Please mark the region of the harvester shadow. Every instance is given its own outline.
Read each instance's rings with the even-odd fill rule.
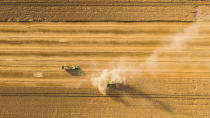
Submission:
[[[124,104],[125,106],[129,106],[129,105],[128,101],[127,101],[122,98],[124,96],[120,94],[122,94],[122,93],[121,89],[111,88],[107,88],[106,91],[106,95],[108,96],[115,101],[117,101]]]
[[[80,68],[79,70],[74,70],[66,69],[66,73],[67,71],[70,75],[75,76],[82,76],[86,75],[84,71]]]
[[[107,89],[106,94],[112,98],[114,100],[122,103],[126,106],[130,106],[128,102],[129,101],[123,100],[123,97],[128,97],[136,99],[142,99],[142,98],[146,99],[150,102],[157,105],[159,107],[163,109],[169,113],[173,114],[173,110],[171,109],[169,105],[168,105],[163,102],[153,98],[157,98],[158,97],[153,97],[147,94],[140,90],[128,85],[124,85],[123,87],[119,89],[115,88]]]

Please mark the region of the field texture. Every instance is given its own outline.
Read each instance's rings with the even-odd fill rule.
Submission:
[[[206,13],[209,14],[210,3],[209,0],[0,0],[0,21],[48,21],[46,22],[55,21],[60,21],[58,22],[67,21],[154,21],[187,22],[198,21],[197,16],[201,14],[197,11],[200,10],[204,11],[201,16],[205,17]]]
[[[209,118],[210,116],[210,54],[210,36],[209,38],[210,26],[208,23],[163,23],[0,23],[0,118],[75,118],[79,117],[90,118],[189,118]],[[126,84],[122,89],[108,88],[104,94],[96,84],[95,77],[102,78],[105,69],[112,72],[116,68],[122,70],[118,73],[111,73],[113,76],[118,75],[125,78]],[[82,73],[80,76],[73,76],[60,67],[65,64],[70,65],[80,65]]]

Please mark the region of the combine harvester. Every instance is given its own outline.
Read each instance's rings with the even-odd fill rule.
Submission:
[[[68,66],[64,65],[63,64],[62,69],[69,70],[77,71],[81,68],[78,66]]]
[[[111,80],[107,82],[107,87],[113,87],[119,89],[117,88],[122,88],[123,84],[124,85],[123,81],[113,81]]]
[[[79,76],[84,75],[84,73],[79,66],[69,66],[63,65],[62,68],[63,69],[67,72],[71,74],[73,76]]]

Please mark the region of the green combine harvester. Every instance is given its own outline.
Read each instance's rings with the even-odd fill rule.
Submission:
[[[81,76],[85,74],[80,67],[75,65],[74,66],[70,66],[65,65],[61,66],[61,68],[73,76]]]
[[[68,70],[72,70],[77,71],[80,69],[79,66],[68,66],[64,65],[63,64],[62,69]]]

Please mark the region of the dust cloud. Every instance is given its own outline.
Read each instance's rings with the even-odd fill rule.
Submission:
[[[175,34],[170,38],[164,39],[166,40],[170,43],[166,44],[162,44],[158,47],[161,47],[161,49],[159,48],[155,49],[151,54],[144,62],[133,65],[126,63],[126,60],[118,62],[117,66],[111,69],[105,69],[97,76],[91,77],[92,84],[96,87],[97,87],[99,91],[103,94],[106,94],[107,82],[107,81],[111,80],[114,81],[126,81],[126,79],[128,79],[127,75],[124,73],[133,73],[133,71],[138,71],[138,73],[147,72],[149,72],[155,76],[157,71],[159,70],[159,66],[160,64],[158,60],[160,56],[166,52],[167,51],[182,51],[188,48],[188,42],[195,39],[200,33],[203,30],[210,29],[205,26],[206,22],[195,22],[183,30],[183,32]]]
[[[93,77],[91,79],[93,85],[98,88],[98,89],[102,94],[106,94],[107,83],[108,81],[123,82],[125,85],[127,74],[131,69],[131,65],[129,65],[124,59],[120,61],[115,65],[117,66],[111,69],[104,69],[99,76]],[[114,63],[111,63],[108,65],[112,65]]]
[[[152,69],[152,73],[154,76],[159,69],[160,71],[159,66],[160,64],[159,57],[163,56],[168,52],[178,51],[182,51],[186,49],[188,45],[188,41],[189,41],[198,36],[199,34],[199,29],[198,31],[199,24],[197,23],[193,23],[193,24],[186,28],[185,28],[183,32],[176,34],[170,38],[164,39],[165,40],[169,41],[170,43],[166,45],[167,44],[163,44],[160,46],[158,46],[162,48],[159,48],[155,49],[151,55],[151,56],[148,57],[143,63],[139,65],[140,69],[145,72],[151,72]]]

